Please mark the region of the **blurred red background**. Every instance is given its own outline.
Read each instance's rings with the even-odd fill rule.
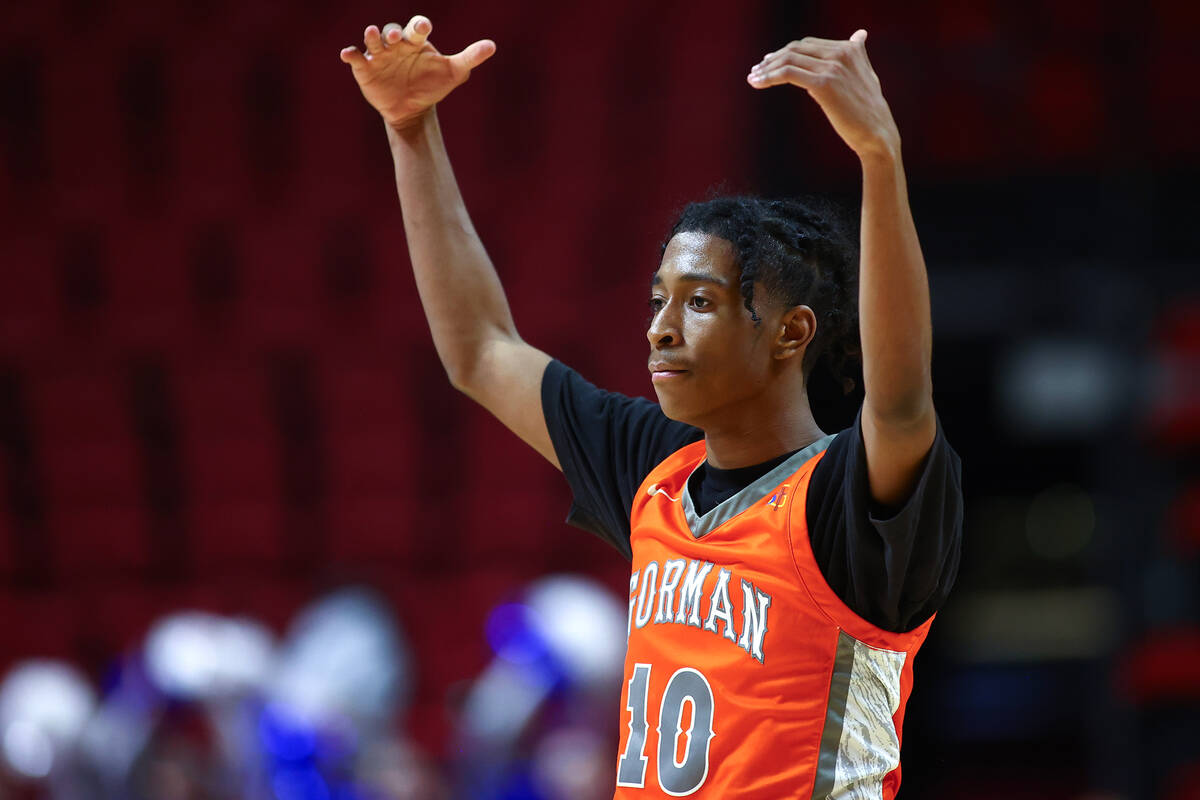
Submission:
[[[493,37],[499,52],[438,108],[452,160],[472,217],[498,268],[522,336],[607,388],[644,395],[644,292],[674,210],[718,185],[737,192],[831,191],[856,204],[857,163],[802,91],[754,92],[743,77],[762,53],[805,35],[840,37],[867,27],[869,52],[901,129],[916,221],[929,263],[934,302],[936,402],[967,479],[966,563],[944,624],[923,656],[906,735],[906,797],[1166,796],[1200,755],[1198,694],[1120,693],[1121,677],[1156,674],[1135,662],[1160,630],[1194,630],[1200,618],[1196,540],[1198,397],[1196,179],[1200,173],[1200,60],[1189,42],[1200,21],[1195,4],[983,3],[436,3],[408,10],[372,2],[206,0],[183,5],[61,0],[0,11],[0,619],[0,669],[30,655],[67,658],[96,678],[162,614],[183,607],[253,615],[278,630],[316,593],[351,581],[373,585],[392,603],[417,657],[416,696],[404,724],[424,749],[443,756],[452,722],[449,699],[491,659],[482,628],[487,610],[539,575],[562,570],[590,574],[621,594],[628,567],[608,546],[561,523],[570,499],[562,477],[444,380],[413,288],[384,132],[336,54],[371,24],[427,13],[443,51]],[[1065,655],[1031,645],[1019,619],[980,645],[982,608],[1008,593],[1102,591],[1096,635]],[[1039,552],[1037,499],[1062,487],[1085,497],[1094,519],[1075,551]],[[850,421],[857,401],[814,385],[818,417],[829,430]],[[1045,385],[1069,364],[1089,363],[1079,383]],[[1172,707],[1168,722],[1138,700],[1149,696]]]

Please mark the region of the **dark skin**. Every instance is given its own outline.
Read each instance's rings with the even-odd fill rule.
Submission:
[[[438,353],[452,384],[482,405],[554,465],[560,468],[541,408],[540,379],[551,356],[527,344],[517,332],[501,283],[466,211],[442,139],[435,106],[496,52],[496,43],[483,38],[456,54],[443,54],[428,40],[433,22],[420,14],[402,25],[367,26],[362,50],[349,46],[340,52],[364,96],[381,115],[390,143],[414,277]],[[835,132],[860,159],[863,182],[858,303],[863,359],[862,434],[872,499],[883,505],[897,506],[910,495],[936,433],[931,376],[931,328],[927,275],[907,196],[899,133],[866,53],[866,32],[858,29],[847,41],[805,37],[764,55],[745,78],[755,90],[787,85],[802,90],[821,107]],[[803,446],[822,435],[809,410],[800,363],[816,327],[811,309],[774,307],[766,297],[757,312],[764,321],[755,328],[732,280],[732,245],[715,238],[707,243],[674,238],[658,272],[664,310],[651,326],[652,359],[675,360],[693,373],[655,381],[666,414],[704,429],[711,463],[726,468],[756,464]],[[715,318],[685,304],[683,275],[703,266],[714,280],[689,281],[714,294]]]
[[[824,436],[809,408],[802,369],[803,356],[816,331],[816,318],[809,306],[786,307],[774,301],[759,283],[755,288],[756,308],[761,320],[755,324],[741,294],[733,244],[724,239],[703,233],[680,233],[671,239],[652,281],[650,303],[652,314],[647,333],[650,346],[649,367],[661,407],[667,416],[704,430],[708,462],[718,468],[729,469],[753,465],[803,447]]]

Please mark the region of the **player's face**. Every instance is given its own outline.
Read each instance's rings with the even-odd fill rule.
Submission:
[[[723,238],[701,233],[679,233],[670,240],[650,287],[651,317],[647,334],[650,345],[649,366],[652,381],[664,413],[670,418],[704,428],[724,420],[762,391],[771,377],[767,324],[755,325],[741,295],[734,246]]]

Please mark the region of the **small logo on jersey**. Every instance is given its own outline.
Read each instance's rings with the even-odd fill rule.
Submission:
[[[768,500],[767,505],[771,507],[778,508],[782,507],[786,501],[788,495],[789,487],[787,484],[783,484]]]
[[[651,485],[647,489],[647,494],[652,497],[657,494],[661,494],[669,500],[673,502],[679,502],[679,498],[670,495],[656,483]]]

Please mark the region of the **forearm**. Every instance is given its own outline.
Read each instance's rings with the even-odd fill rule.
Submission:
[[[435,111],[431,109],[419,123],[400,132],[387,128],[408,247],[418,291],[438,353],[454,385],[464,388],[489,338],[518,338],[501,282],[473,226],[460,193],[444,145]]]
[[[859,308],[865,391],[875,417],[900,423],[921,420],[932,409],[931,358],[931,326],[928,278],[908,200],[904,174],[898,144],[862,158],[863,182]]]

